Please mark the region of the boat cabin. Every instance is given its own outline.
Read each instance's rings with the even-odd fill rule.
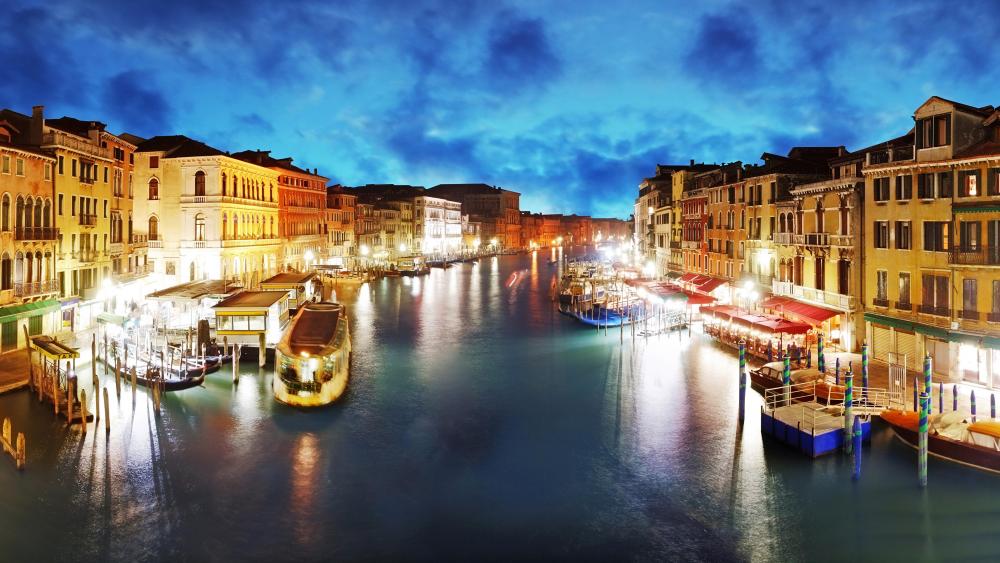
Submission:
[[[222,300],[213,307],[216,318],[216,332],[219,339],[226,338],[229,343],[254,346],[259,346],[263,361],[267,346],[277,343],[281,337],[282,332],[289,320],[289,296],[286,292],[272,291],[243,291]]]
[[[297,309],[312,298],[316,289],[314,280],[318,279],[315,273],[284,272],[275,275],[260,283],[260,290],[265,291],[283,291],[289,294],[289,306],[293,309]]]

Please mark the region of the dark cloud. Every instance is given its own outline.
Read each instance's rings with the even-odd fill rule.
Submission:
[[[710,15],[701,19],[691,48],[685,58],[685,69],[690,73],[707,81],[719,81],[731,87],[753,76],[761,67],[754,25],[747,18],[732,14]]]
[[[108,110],[109,117],[123,129],[141,136],[152,136],[172,129],[171,118],[172,110],[166,98],[158,86],[151,79],[148,73],[132,70],[116,74],[102,84],[102,103]]]
[[[513,12],[504,12],[499,15],[489,32],[488,49],[484,70],[485,75],[491,88],[507,91],[514,90],[533,90],[548,83],[556,78],[561,68],[561,63],[549,41],[544,23],[541,19],[527,18]]]
[[[73,62],[73,52],[59,41],[51,39],[62,37],[65,30],[61,28],[47,9],[40,7],[20,7],[15,3],[5,17],[0,20],[0,49],[6,66],[1,93],[4,98],[3,102],[16,110],[29,111],[31,106],[39,104],[60,105],[66,103],[87,103],[90,90],[90,77],[81,72]]]
[[[257,113],[249,113],[236,116],[237,123],[242,126],[264,133],[273,133],[275,130],[274,126]]]

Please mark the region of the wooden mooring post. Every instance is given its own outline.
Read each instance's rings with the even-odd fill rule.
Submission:
[[[24,467],[26,458],[26,440],[23,432],[19,432],[14,440],[12,440],[12,428],[10,419],[5,417],[3,421],[2,436],[0,439],[3,451],[9,454],[13,457],[17,469],[21,471]]]
[[[105,427],[106,434],[110,434],[110,422],[108,392],[106,386],[103,390],[104,400]]]

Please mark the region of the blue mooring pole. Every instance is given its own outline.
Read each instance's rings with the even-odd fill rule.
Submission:
[[[939,413],[944,413],[944,389],[943,382],[939,382]]]
[[[739,345],[739,424],[743,423],[745,415],[746,380],[746,363],[745,352],[746,344],[745,340],[740,340]]]
[[[862,443],[862,425],[859,416],[854,416],[853,421],[853,444],[854,468],[852,476],[853,480],[859,480],[861,473]]]
[[[928,444],[928,408],[930,399],[925,393],[920,396],[921,403],[918,432],[919,432],[918,465],[918,479],[921,487],[926,487],[927,483],[927,466]]]
[[[996,417],[996,402],[995,395],[991,393],[990,397],[991,411],[991,419],[995,419]]]
[[[853,373],[849,371],[845,374],[844,417],[844,446],[846,453],[852,454],[852,432],[851,423],[853,419]]]
[[[953,386],[953,411],[957,411],[958,409],[958,393],[957,384],[956,384],[954,385]]]
[[[923,392],[927,395],[928,399],[927,408],[927,413],[929,417],[931,413],[932,390],[932,382],[931,378],[932,370],[932,360],[929,353],[925,356],[923,369],[924,383],[924,388]]]
[[[976,403],[974,389],[970,393],[971,414],[972,422],[976,422]]]

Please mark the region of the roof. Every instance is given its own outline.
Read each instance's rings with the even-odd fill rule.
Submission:
[[[982,156],[989,156],[1000,155],[1000,140],[990,139],[986,139],[957,152],[953,156],[954,159],[968,158]]]
[[[173,135],[169,136],[156,136],[138,144],[135,152],[164,152],[166,158],[179,158],[199,156],[210,156],[225,155],[225,152],[183,135]]]
[[[83,121],[72,117],[64,116],[64,117],[52,119],[46,119],[45,124],[50,127],[85,138],[89,136],[89,132],[92,128],[102,131],[107,127],[104,123],[96,121]]]
[[[938,96],[932,96],[920,106],[922,106],[931,100],[936,99],[951,104],[956,108],[966,112],[984,116],[987,116],[994,111],[994,107],[990,105],[979,107],[975,107]]]
[[[487,195],[505,193],[503,192],[519,195],[521,193],[482,183],[461,183],[457,184],[439,184],[427,190],[430,195],[435,195],[438,197],[448,197],[436,195],[439,194],[448,194],[453,196],[466,195]]]
[[[227,295],[241,288],[237,285],[232,283],[228,283],[223,280],[198,280],[180,284],[149,294],[147,298],[168,300],[181,299],[197,300],[205,297]]]
[[[131,133],[124,132],[117,136],[132,144],[137,146],[142,143],[146,141],[147,139]]]
[[[278,346],[282,353],[292,357],[307,354],[314,356],[320,356],[327,355],[334,351],[334,343],[340,318],[344,312],[344,306],[338,303],[310,303],[305,304],[295,316],[290,327],[280,341]]]
[[[267,308],[285,298],[287,298],[287,293],[275,291],[242,291],[225,298],[212,307],[215,308]]]
[[[310,272],[306,273],[294,272],[282,272],[284,273],[279,273],[261,282],[261,285],[268,284],[303,284],[315,277],[315,273]]]
[[[248,150],[232,153],[230,156],[234,158],[262,166],[273,168],[279,168],[305,175],[315,176],[326,179],[318,174],[294,165],[292,157],[275,158],[270,155],[270,150]]]
[[[79,357],[78,349],[74,348],[47,335],[31,336],[31,347],[43,354],[50,359],[70,359]]]

